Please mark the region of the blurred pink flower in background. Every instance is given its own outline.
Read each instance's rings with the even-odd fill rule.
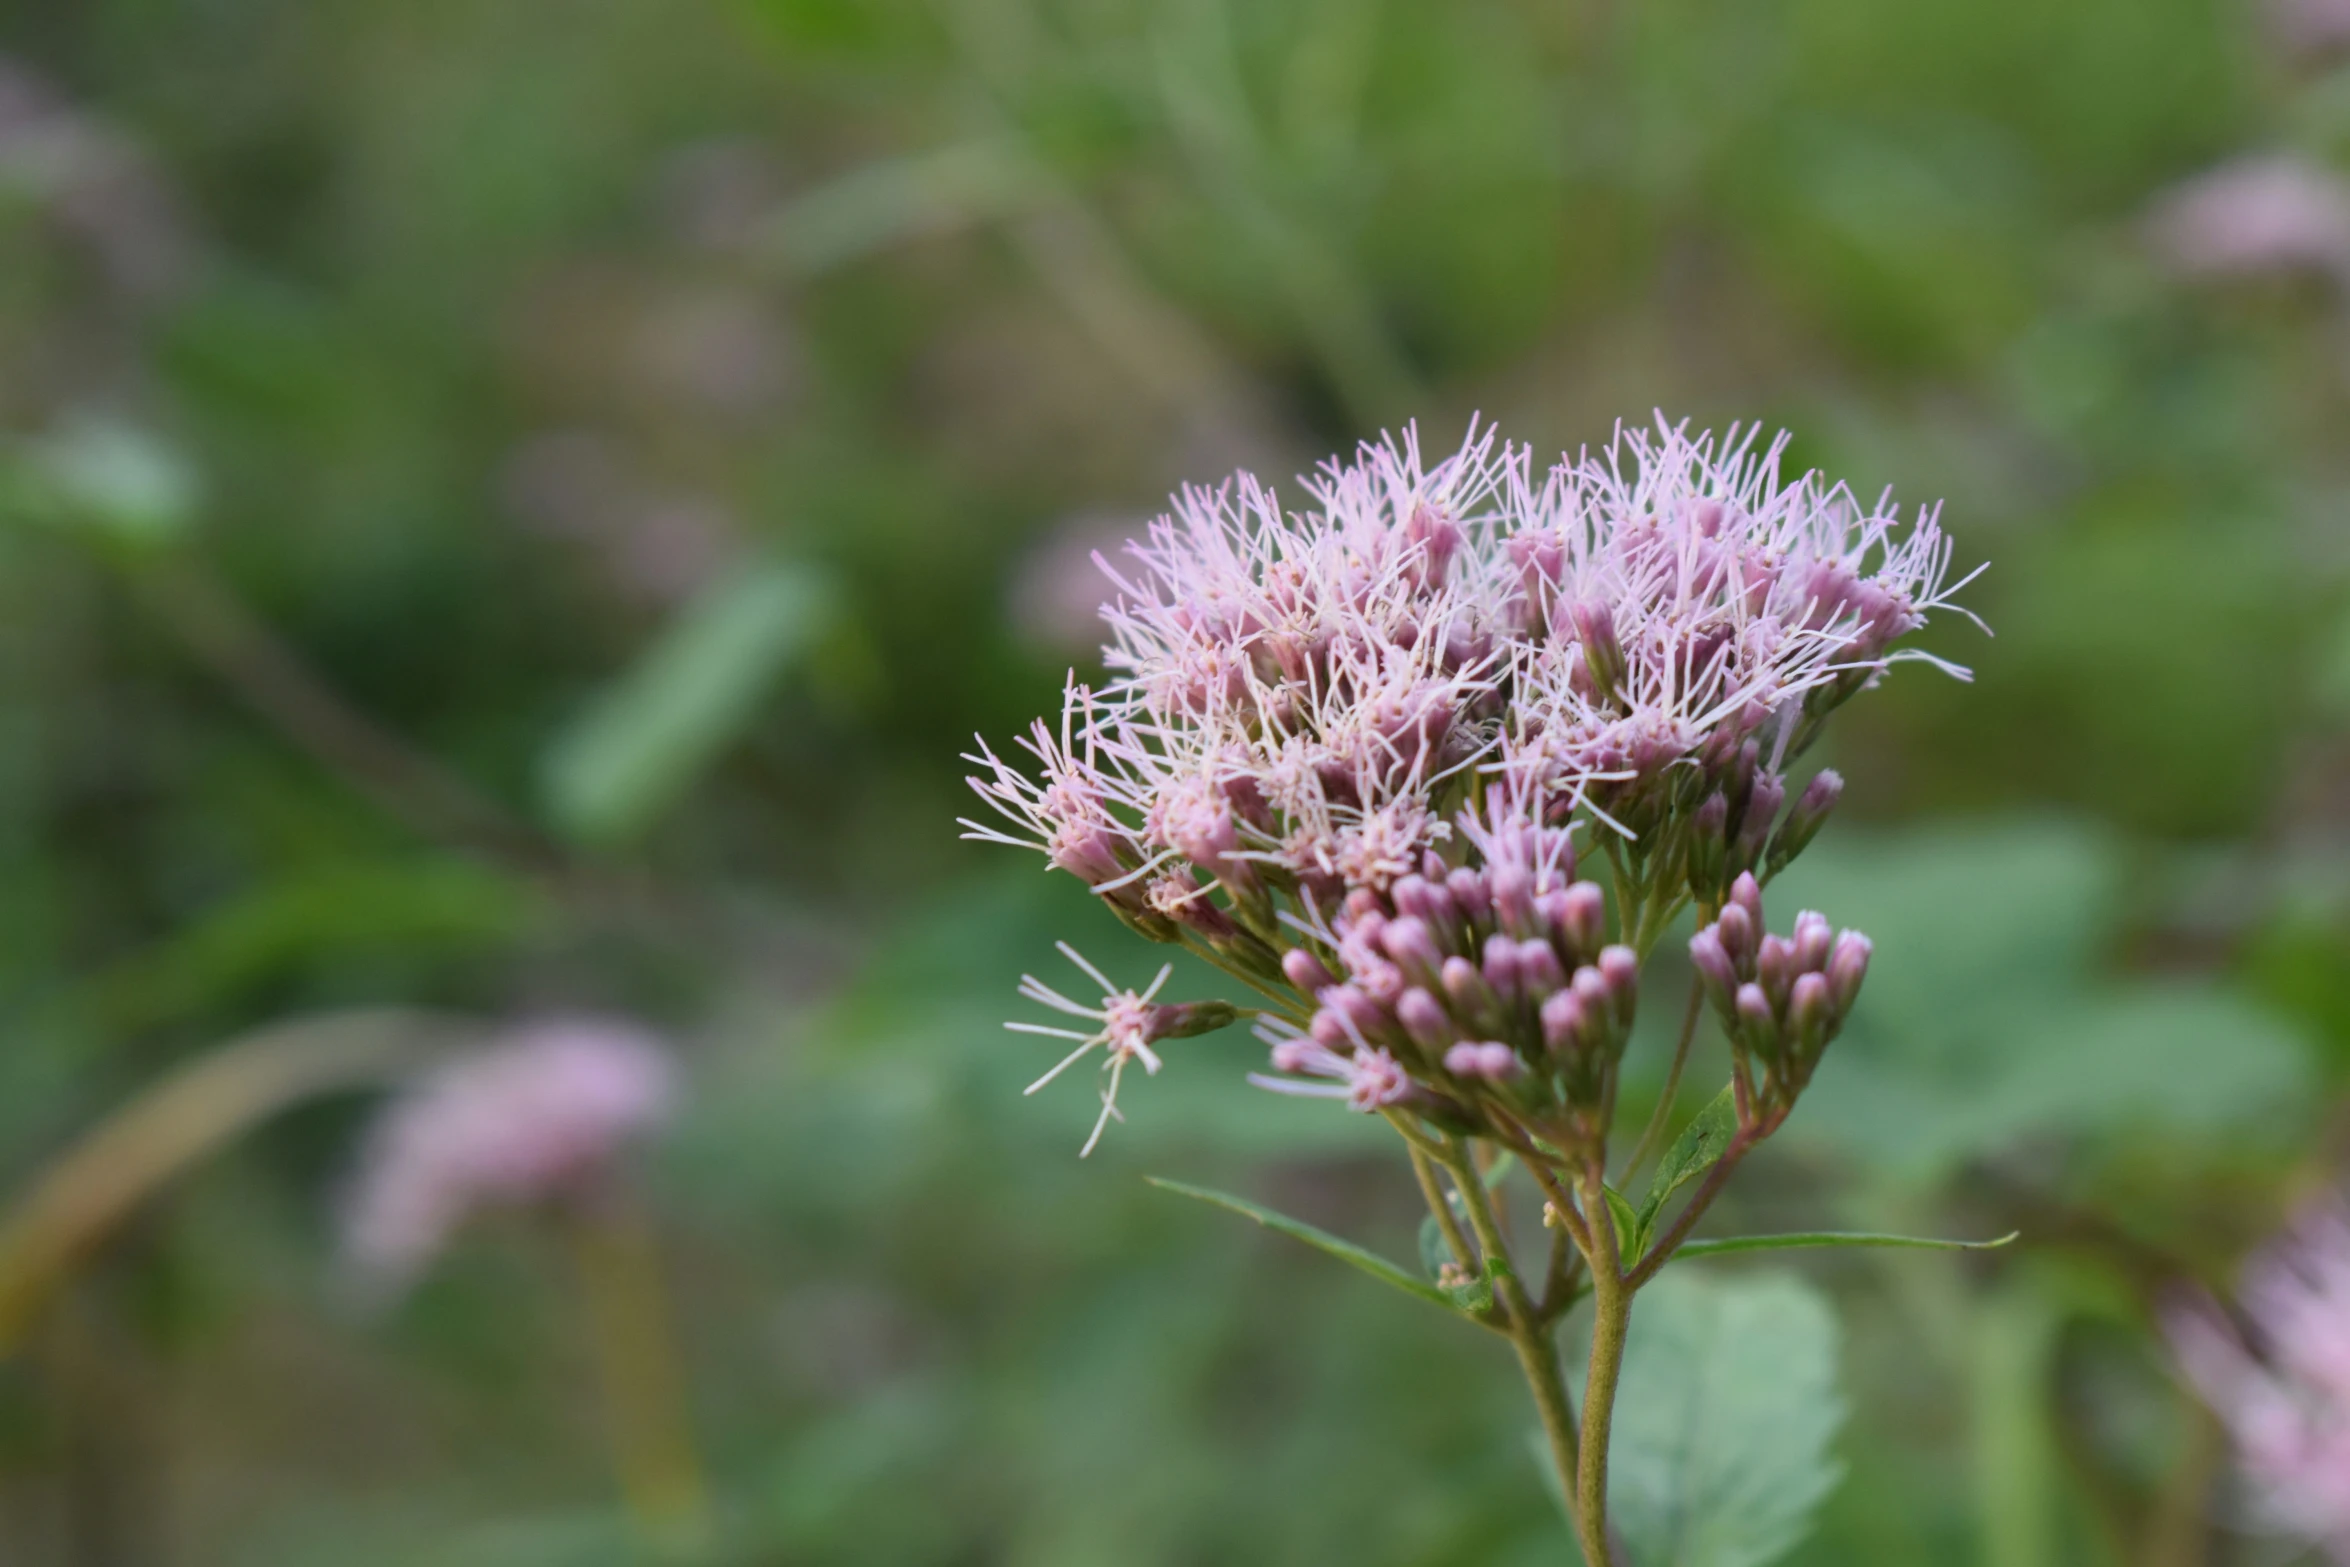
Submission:
[[[676,1099],[676,1072],[670,1053],[656,1037],[626,1021],[579,1017],[539,1021],[515,1028],[487,1049],[441,1066],[390,1106],[371,1130],[344,1214],[344,1249],[354,1272],[371,1293],[394,1294],[414,1280],[466,1219],[482,1209],[522,1207],[594,1195],[622,1151],[666,1122]]]
[[[1133,542],[1149,532],[1147,519],[1082,512],[1042,538],[1019,565],[1008,592],[1007,613],[1015,631],[1042,650],[1065,655],[1096,655],[1107,635],[1102,610],[1119,591],[1095,557],[1117,566],[1126,562]]]
[[[2350,49],[2350,0],[2269,0],[2264,9],[2268,31],[2278,46],[2287,54],[2305,56],[2327,55]]]
[[[2166,1326],[2187,1377],[2228,1430],[2263,1524],[2322,1543],[2336,1562],[2350,1564],[2350,1212],[2336,1200],[2311,1211],[2247,1266],[2240,1291],[2240,1320],[2206,1299],[2173,1309]]]
[[[2293,154],[2263,153],[2225,163],[2176,186],[2159,201],[2149,221],[2149,239],[2158,256],[2178,272],[2196,278],[2234,278],[2315,271],[2350,286],[2350,185],[2326,168]]]

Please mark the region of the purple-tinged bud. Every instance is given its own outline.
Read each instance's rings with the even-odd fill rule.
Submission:
[[[1432,848],[1423,852],[1421,875],[1425,881],[1441,884],[1449,874],[1450,868],[1441,855]]]
[[[1350,926],[1359,924],[1367,918],[1375,916],[1383,917],[1386,912],[1377,893],[1368,887],[1358,886],[1348,892],[1342,908],[1342,924]]]
[[[1303,948],[1292,948],[1282,955],[1282,970],[1290,984],[1307,995],[1315,995],[1338,982],[1336,978],[1318,956]]]
[[[1784,1006],[1797,970],[1795,947],[1787,938],[1773,933],[1763,936],[1758,953],[1756,967],[1758,980],[1776,1008]]]
[[[1345,1019],[1337,1009],[1324,1006],[1315,1012],[1310,1022],[1308,1032],[1314,1041],[1333,1051],[1342,1051],[1352,1045]]]
[[[1566,981],[1566,973],[1548,942],[1530,940],[1517,944],[1516,958],[1521,987],[1529,999],[1537,1000],[1559,989]]]
[[[1833,937],[1833,929],[1826,917],[1817,911],[1804,910],[1795,917],[1792,939],[1796,969],[1800,972],[1811,972],[1825,969]]]
[[[1578,959],[1587,959],[1603,943],[1606,929],[1606,896],[1597,884],[1589,881],[1579,881],[1565,888],[1557,932],[1573,950]]]
[[[1489,875],[1491,893],[1496,919],[1503,930],[1513,936],[1523,937],[1539,933],[1533,901],[1535,891],[1531,875],[1516,865],[1502,864],[1492,868]]]
[[[1767,1057],[1776,1057],[1779,1041],[1778,1026],[1769,999],[1759,984],[1748,982],[1739,988],[1734,1003],[1741,1035],[1750,1048]]]
[[[1229,1003],[1217,999],[1161,1005],[1153,1011],[1149,1033],[1152,1039],[1196,1037],[1228,1026],[1237,1020],[1239,1012]]]
[[[1416,916],[1404,915],[1386,923],[1380,937],[1383,948],[1415,983],[1430,985],[1437,984],[1443,956],[1427,922]]]
[[[1521,992],[1521,979],[1518,960],[1518,944],[1509,936],[1498,933],[1488,938],[1484,949],[1483,966],[1484,976],[1497,995],[1506,999],[1515,999]]]
[[[1487,1042],[1477,1046],[1480,1074],[1492,1081],[1499,1082],[1511,1080],[1522,1074],[1524,1066],[1510,1046],[1497,1042]]]
[[[1447,878],[1446,885],[1455,906],[1466,920],[1481,924],[1491,919],[1492,901],[1489,881],[1483,873],[1471,868],[1463,867],[1452,871]]]
[[[1751,973],[1756,946],[1757,932],[1755,921],[1742,904],[1731,902],[1722,909],[1715,926],[1725,953],[1741,973]]]
[[[1857,930],[1846,930],[1836,938],[1826,971],[1835,1013],[1839,1019],[1848,1014],[1862,985],[1873,949],[1870,939]]]
[[[1386,1030],[1388,1019],[1386,1011],[1355,985],[1342,984],[1325,989],[1318,997],[1325,1009],[1342,1015],[1367,1040]]]
[[[1379,957],[1369,957],[1354,969],[1351,983],[1358,988],[1374,1003],[1382,1009],[1392,1008],[1395,1001],[1410,982],[1402,967]]]
[[[1732,1008],[1734,995],[1739,983],[1735,967],[1725,949],[1718,926],[1708,926],[1692,936],[1689,947],[1692,964],[1714,1005],[1726,1014]]]
[[[1613,995],[1603,975],[1593,966],[1585,966],[1576,971],[1571,982],[1571,990],[1580,1004],[1591,1036],[1603,1036],[1612,1033]]]
[[[1419,875],[1407,875],[1398,879],[1390,890],[1391,899],[1399,914],[1419,918],[1433,925],[1440,922],[1431,899],[1432,883]]]
[[[1616,1031],[1622,1033],[1630,1028],[1636,1009],[1640,966],[1638,957],[1630,947],[1620,944],[1607,946],[1599,954],[1596,967],[1608,989],[1611,1013]]]
[[[1585,601],[1574,605],[1569,614],[1595,692],[1604,699],[1614,700],[1621,687],[1626,673],[1625,655],[1618,638],[1612,609],[1604,601]]]
[[[1406,1032],[1421,1047],[1432,1052],[1443,1050],[1458,1037],[1444,1006],[1427,990],[1415,987],[1405,991],[1396,1004],[1396,1015]]]
[[[1791,989],[1788,1011],[1788,1026],[1799,1054],[1807,1058],[1815,1054],[1825,1043],[1833,1020],[1829,980],[1823,973],[1814,971],[1800,974]]]
[[[1455,955],[1446,957],[1440,976],[1445,994],[1454,1012],[1466,1019],[1486,1018],[1498,1011],[1498,997],[1477,965],[1466,957]]]
[[[1758,931],[1763,928],[1763,912],[1760,886],[1751,872],[1742,872],[1733,883],[1730,892],[1730,902],[1744,909]]]
[[[1692,817],[1692,829],[1701,837],[1723,838],[1726,834],[1728,821],[1728,799],[1722,791],[1716,790],[1702,802]]]
[[[1534,901],[1535,912],[1541,935],[1555,935],[1561,927],[1566,909],[1566,887],[1553,887],[1538,894]]]
[[[1728,799],[1718,790],[1705,799],[1692,818],[1688,857],[1688,878],[1690,886],[1709,903],[1725,877],[1728,861]]]
[[[1823,769],[1812,778],[1770,844],[1765,864],[1767,872],[1774,875],[1807,847],[1839,802],[1844,785],[1840,774],[1831,769]]]
[[[1554,1052],[1565,1053],[1581,1048],[1588,1022],[1584,1005],[1573,988],[1557,992],[1544,1001],[1540,1010],[1540,1020],[1546,1045]]]
[[[1766,770],[1758,773],[1749,792],[1733,852],[1739,864],[1751,866],[1761,856],[1770,831],[1785,801],[1785,782],[1780,774]]]

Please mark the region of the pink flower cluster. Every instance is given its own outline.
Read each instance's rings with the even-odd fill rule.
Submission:
[[[2240,1320],[2205,1300],[2170,1313],[2169,1335],[2185,1374],[2228,1429],[2267,1526],[2322,1543],[2336,1562],[2350,1564],[2350,1211],[2336,1201],[2313,1211],[2247,1268],[2240,1293]]]
[[[1187,489],[1107,575],[1108,682],[1067,685],[1061,715],[1023,738],[1033,775],[980,743],[972,786],[1002,820],[964,823],[972,837],[1039,849],[1152,939],[1188,943],[1279,1002],[1263,1026],[1294,1089],[1339,1093],[1366,1110],[1418,1095],[1555,1107],[1598,1094],[1630,1021],[1639,957],[1680,900],[1716,908],[1739,871],[1781,865],[1835,802],[1832,776],[1787,811],[1782,767],[1812,741],[1828,713],[1897,660],[1929,656],[1894,644],[1951,601],[1950,547],[1929,511],[1908,522],[1810,474],[1782,474],[1783,443],[1734,429],[1721,440],[1662,422],[1536,476],[1530,452],[1481,429],[1432,466],[1409,432],[1312,475],[1299,511],[1245,473],[1214,489]],[[1617,899],[1577,877],[1574,833],[1589,822],[1606,834]]]
[[[392,1104],[373,1128],[345,1210],[345,1250],[356,1275],[377,1292],[395,1290],[410,1282],[469,1216],[483,1208],[520,1206],[588,1195],[627,1145],[661,1125],[676,1098],[674,1064],[658,1040],[631,1025],[601,1018],[548,1020],[516,1029],[490,1048],[444,1065]]]
[[[1827,1044],[1838,1034],[1861,988],[1873,950],[1870,939],[1856,930],[1835,931],[1825,916],[1811,909],[1798,912],[1790,937],[1765,931],[1761,887],[1752,872],[1741,872],[1714,922],[1695,933],[1689,944],[1692,965],[1727,1034],[1747,1059],[1761,1063],[1765,1073],[1759,1091],[1766,1107],[1780,1110],[1793,1103]]]

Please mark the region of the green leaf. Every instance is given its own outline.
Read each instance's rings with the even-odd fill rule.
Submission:
[[[1458,1309],[1453,1295],[1444,1289],[1421,1280],[1381,1256],[1309,1224],[1247,1200],[1215,1190],[1152,1176],[1144,1178],[1153,1186],[1224,1208],[1303,1242],[1413,1296],[1450,1309]],[[1490,1284],[1493,1271],[1489,1268],[1486,1283]]]
[[[1723,1155],[1738,1130],[1734,1089],[1727,1085],[1699,1113],[1664,1155],[1640,1211],[1640,1228],[1643,1234],[1652,1229],[1667,1201],[1682,1186],[1704,1174]]]
[[[682,619],[555,741],[544,760],[545,791],[554,821],[575,841],[602,847],[627,841],[652,824],[749,723],[777,674],[816,640],[830,616],[832,592],[822,577],[805,568],[772,561],[720,584],[687,609]]]
[[[1674,1254],[1676,1259],[1750,1252],[1815,1248],[1898,1248],[1957,1251],[1975,1251],[2002,1248],[2018,1239],[2020,1232],[2010,1232],[2002,1237],[1980,1241],[1964,1241],[1861,1232],[1800,1232],[1686,1241]]]
[[[1611,1185],[1603,1184],[1603,1192],[1618,1239],[1619,1256],[1635,1261],[1645,1253],[1649,1228],[1648,1216],[1635,1212],[1627,1199]]]
[[[1609,1492],[1612,1518],[1640,1567],[1760,1567],[1783,1556],[1808,1532],[1815,1508],[1842,1476],[1829,1448],[1846,1412],[1836,1387],[1837,1327],[1825,1299],[1798,1277],[1785,1273],[1716,1277],[1695,1271],[1666,1275],[1640,1294],[1634,1310],[1614,1420]]]

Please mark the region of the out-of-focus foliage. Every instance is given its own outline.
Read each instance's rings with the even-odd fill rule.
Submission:
[[[2241,151],[2344,158],[2341,64],[2287,52],[2242,0],[1468,0],[693,0],[439,4],[53,0],[8,8],[0,64],[0,1169],[21,1191],[80,1130],[186,1060],[261,1026],[385,1004],[484,1018],[614,1008],[670,1028],[688,1048],[694,1107],[648,1173],[726,1562],[1549,1564],[1572,1553],[1522,1439],[1529,1416],[1500,1348],[1282,1238],[1142,1184],[1144,1173],[1217,1186],[1409,1259],[1417,1199],[1373,1123],[1245,1088],[1259,1049],[1237,1032],[1181,1043],[1084,1165],[1085,1073],[1022,1098],[1049,1055],[999,1024],[1062,935],[1123,977],[1147,961],[1105,916],[1025,862],[954,841],[968,733],[1005,738],[1090,662],[1070,574],[1180,482],[1250,465],[1277,478],[1406,417],[1442,444],[1478,410],[1541,445],[1600,442],[1618,417],[1785,423],[1802,460],[1946,509],[1994,636],[1937,629],[1971,686],[1905,667],[1835,737],[1847,815],[1770,896],[1873,933],[1877,969],[1802,1113],[1709,1230],[1863,1229],[2024,1239],[1992,1254],[1796,1253],[1841,1329],[1758,1264],[1693,1262],[1643,1333],[1706,1342],[1664,1372],[1839,1383],[1847,1424],[1784,1435],[1786,1533],[1841,1463],[1798,1564],[2255,1560],[2179,1495],[2212,1469],[2148,1328],[2165,1289],[2227,1268],[2326,1167],[2350,1059],[2350,367],[2340,286],[2322,275],[2190,281],[2150,245],[2145,214],[2173,183]],[[571,1260],[545,1225],[481,1230],[396,1314],[358,1317],[333,1288],[331,1221],[363,1103],[303,1108],[141,1209],[0,1374],[0,1560],[30,1563],[625,1562]],[[1749,1308],[1792,1314],[1810,1349],[1751,1366],[1691,1324]],[[1674,997],[1643,1020],[1650,1094]]]

